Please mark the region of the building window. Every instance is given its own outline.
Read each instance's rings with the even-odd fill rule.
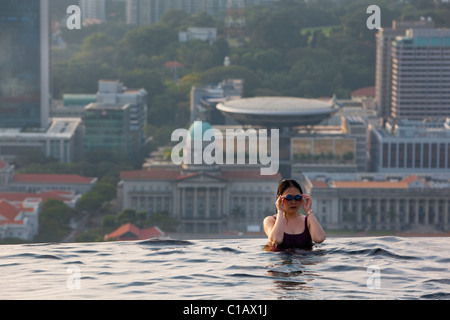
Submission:
[[[450,144],[447,144],[447,168],[450,168]]]
[[[412,143],[408,143],[407,146],[406,164],[407,168],[412,168],[413,166],[413,145]]]
[[[388,155],[389,147],[388,143],[383,143],[382,160],[382,166],[383,168],[387,168],[388,167],[389,153]]]
[[[154,212],[153,205],[153,197],[148,197],[147,200],[147,209],[148,213],[152,213]]]
[[[445,150],[445,145],[444,143],[440,143],[439,148],[439,168],[445,168],[445,155],[446,157]]]
[[[414,167],[417,168],[421,168],[421,144],[419,143],[415,143],[415,155],[414,160],[415,158]]]
[[[399,158],[398,167],[400,168],[404,168],[405,166],[405,143],[399,143],[398,148],[398,160]]]
[[[422,151],[423,159],[423,168],[429,168],[429,144],[425,143],[423,146],[423,153]]]
[[[395,143],[391,143],[390,148],[390,166],[391,168],[395,168],[397,167],[396,163],[397,159],[397,144]]]
[[[432,143],[431,148],[431,168],[437,168],[438,156],[438,152],[437,143]]]

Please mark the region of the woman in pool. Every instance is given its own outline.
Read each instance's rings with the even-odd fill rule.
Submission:
[[[275,247],[283,249],[288,248],[311,248],[313,243],[320,243],[324,241],[326,237],[325,233],[317,220],[311,207],[311,199],[310,195],[304,194],[299,184],[294,180],[286,180],[281,181],[278,187],[276,205],[277,211],[276,215],[266,217],[264,220],[264,228],[269,240],[269,244]],[[307,214],[305,217],[297,211],[302,207]]]

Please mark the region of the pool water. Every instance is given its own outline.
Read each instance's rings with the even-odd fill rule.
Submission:
[[[10,245],[0,246],[0,290],[3,299],[171,299],[247,299],[450,299],[450,237],[359,237],[349,238],[331,237],[311,250],[271,251],[266,248],[267,239],[173,240],[153,240],[129,242]]]

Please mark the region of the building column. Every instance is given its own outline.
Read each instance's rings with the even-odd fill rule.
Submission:
[[[206,218],[210,218],[210,189],[208,186],[206,189],[206,200],[205,207],[206,205],[205,210],[205,216]]]
[[[433,223],[437,226],[439,223],[439,201],[438,199],[434,199],[434,204],[433,208],[434,214],[434,219]]]
[[[445,199],[444,208],[444,215],[443,219],[444,221],[445,229],[448,230],[449,216],[449,200]]]
[[[427,198],[425,201],[425,212],[424,221],[424,225],[428,225],[430,224],[429,221],[429,202],[430,202]]]
[[[181,188],[181,195],[180,212],[181,218],[184,218],[186,213],[185,211],[186,207],[186,188],[182,187],[184,188]]]
[[[196,187],[192,188],[194,189],[194,193],[193,210],[193,217],[195,218],[197,217],[198,209],[198,188]]]
[[[416,199],[415,202],[415,220],[414,222],[417,226],[419,223],[419,200]]]
[[[361,222],[362,210],[362,199],[360,198],[358,199],[357,200],[357,224],[358,226]]]
[[[409,211],[410,205],[410,199],[408,198],[405,199],[406,206],[406,210],[405,215],[406,215],[404,221],[405,224],[409,224],[409,220],[410,210]]]
[[[378,227],[380,223],[381,219],[380,204],[381,199],[378,198],[376,203],[376,214],[377,212],[376,219],[376,226]]]
[[[218,188],[218,205],[217,203],[218,210],[218,214],[217,212],[218,218],[222,218],[223,217],[224,209],[222,207],[222,198],[224,193],[224,189],[220,188]]]

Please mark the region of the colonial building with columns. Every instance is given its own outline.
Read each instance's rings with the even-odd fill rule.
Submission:
[[[149,213],[166,212],[181,222],[181,232],[190,233],[219,233],[229,229],[248,228],[252,226],[254,230],[262,230],[262,222],[264,217],[274,213],[277,187],[281,179],[281,175],[261,176],[259,170],[232,170],[224,169],[214,172],[186,172],[181,169],[167,169],[156,168],[148,170],[121,172],[121,180],[118,185],[118,200],[122,210],[128,208]]]
[[[192,162],[179,165],[171,163],[149,165],[146,169],[135,171],[121,172],[120,181],[117,188],[119,209],[133,209],[139,212],[147,212],[148,214],[165,212],[180,222],[180,232],[189,233],[220,233],[226,230],[247,231],[262,231],[262,223],[265,216],[275,213],[275,204],[278,185],[282,178],[279,173],[271,175],[262,175],[260,165],[240,164],[207,164],[202,160],[201,164]],[[212,127],[207,122],[195,122],[189,130],[189,138],[196,138],[197,133],[201,136]],[[209,144],[202,141],[202,151]]]
[[[435,175],[421,176],[410,174],[385,175],[381,174],[344,174],[309,173],[299,178],[305,186],[307,192],[311,194],[313,201],[313,205],[322,225],[326,229],[375,230],[388,230],[410,232],[450,232],[450,177],[443,174],[439,176]]]

